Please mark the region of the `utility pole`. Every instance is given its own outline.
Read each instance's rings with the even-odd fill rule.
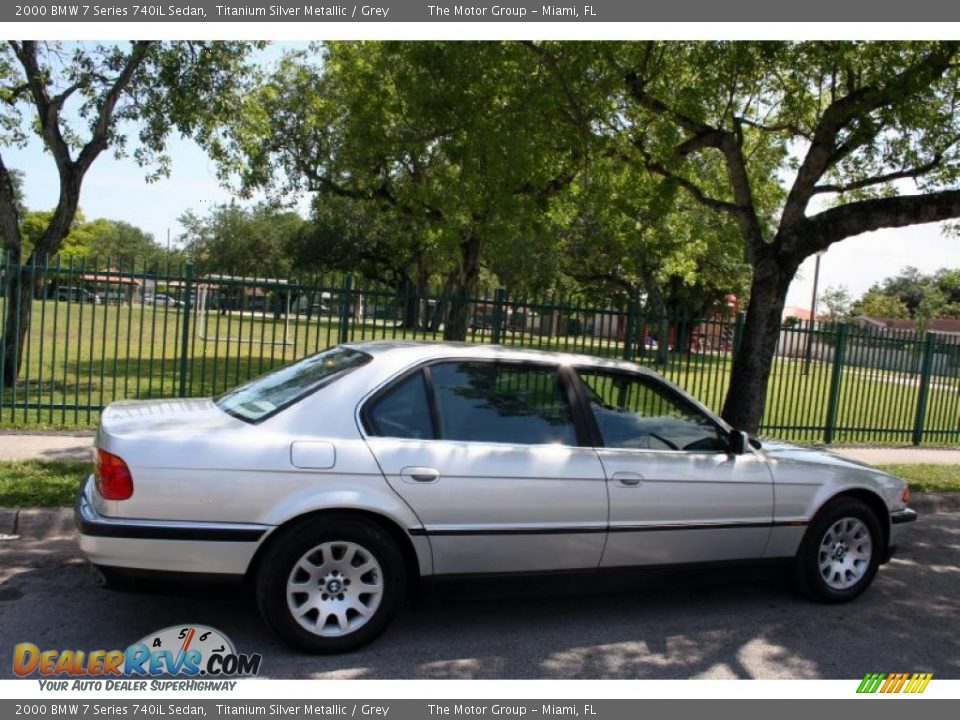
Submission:
[[[812,359],[812,350],[814,335],[816,326],[817,294],[821,258],[825,251],[816,252],[815,259],[815,268],[811,301],[811,308],[804,367],[803,374],[805,375],[809,374],[809,370]]]

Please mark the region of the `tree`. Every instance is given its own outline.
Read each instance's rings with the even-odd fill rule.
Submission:
[[[198,273],[281,278],[288,278],[294,269],[289,247],[303,230],[305,222],[296,212],[278,210],[268,205],[260,205],[248,210],[233,203],[214,207],[205,218],[190,211],[178,218],[185,231],[181,239],[185,242],[186,250]]]
[[[648,43],[615,44],[601,48],[612,71],[621,78],[622,106],[608,124],[631,141],[632,161],[663,177],[671,178],[700,204],[736,222],[753,272],[746,322],[722,414],[729,423],[756,432],[762,413],[787,290],[803,259],[846,238],[877,229],[940,221],[960,216],[960,192],[957,188],[957,79],[957,42]],[[726,172],[725,188],[716,193],[701,179],[700,171],[707,159],[721,161]],[[917,193],[901,194],[907,180],[914,182]]]
[[[297,267],[313,271],[339,271],[360,274],[364,277],[392,286],[405,296],[401,320],[405,328],[414,328],[422,324],[420,299],[427,295],[430,278],[451,265],[450,260],[443,255],[428,224],[415,214],[396,214],[376,200],[357,199],[319,191],[314,198],[310,220],[288,246],[291,257]]]
[[[128,151],[134,125],[137,129],[134,157],[155,176],[165,172],[169,162],[162,152],[172,129],[207,142],[217,130],[218,120],[234,110],[232,98],[249,72],[244,60],[251,46],[245,43],[225,43],[136,41],[128,44],[71,44],[10,41],[0,48],[0,91],[4,101],[0,110],[0,143],[24,146],[32,132],[38,135],[56,167],[59,179],[59,199],[46,225],[36,237],[29,255],[25,256],[14,170],[8,167],[0,154],[0,231],[7,251],[21,266],[56,255],[74,223],[84,177],[98,157],[111,146],[120,156]],[[24,271],[9,277],[9,298],[19,297],[19,302],[7,302],[1,344],[3,352],[3,384],[14,386],[20,370],[22,346],[29,328],[33,293]]]
[[[871,314],[894,318],[912,318],[925,321],[942,317],[954,317],[960,314],[960,271],[943,268],[930,275],[920,272],[917,268],[908,266],[895,275],[874,284],[857,304],[857,310],[862,314]],[[879,310],[884,310],[888,314],[882,315]]]
[[[747,266],[743,262],[735,224],[726,220],[716,221],[709,211],[682,194],[672,182],[653,176],[639,167],[608,158],[593,159],[588,172],[574,183],[573,190],[558,204],[573,216],[557,211],[553,231],[563,239],[561,269],[583,288],[599,291],[598,301],[632,301],[652,315],[695,318],[705,316],[727,293],[741,294],[748,283]]]
[[[853,315],[893,319],[903,319],[909,317],[909,311],[907,307],[899,298],[888,295],[871,288],[858,300],[854,303],[851,311]]]
[[[849,290],[845,285],[827,287],[819,296],[818,302],[826,311],[822,313],[829,322],[841,322],[847,319],[850,315],[852,304],[852,299]]]
[[[239,166],[247,188],[282,185],[278,192],[304,189],[371,203],[387,217],[413,222],[438,254],[450,261],[444,272],[444,334],[449,339],[465,338],[469,313],[466,300],[475,294],[484,264],[507,253],[516,256],[531,240],[539,241],[551,201],[568,187],[579,172],[589,134],[590,115],[576,113],[577,98],[602,91],[602,84],[575,68],[593,58],[588,48],[570,45],[567,53],[549,57],[517,43],[426,42],[408,43],[328,43],[321,67],[310,55],[290,56],[235,117],[229,141],[221,145],[219,156],[228,172]],[[524,256],[528,267],[537,262],[532,253]]]

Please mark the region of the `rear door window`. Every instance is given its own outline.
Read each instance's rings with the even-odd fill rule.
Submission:
[[[437,409],[439,437],[445,440],[538,445],[548,444],[577,445],[576,434],[571,409],[557,367],[480,361],[456,361],[430,365],[429,372]]]

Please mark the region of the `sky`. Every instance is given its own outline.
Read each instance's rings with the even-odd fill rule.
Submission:
[[[167,146],[172,163],[170,176],[147,184],[144,171],[130,158],[116,160],[108,151],[99,157],[86,177],[81,194],[81,209],[87,219],[102,217],[129,222],[152,234],[158,242],[166,243],[168,230],[174,246],[182,229],[177,219],[188,210],[203,215],[214,205],[230,202],[232,195],[217,180],[214,164],[193,140],[176,138]],[[940,225],[933,224],[870,233],[845,240],[831,247],[821,260],[819,292],[829,287],[846,286],[854,298],[860,296],[873,284],[911,265],[926,273],[945,267],[960,267],[960,237],[943,235]],[[58,181],[52,158],[44,152],[39,141],[33,140],[25,149],[2,147],[5,164],[24,171],[24,189],[27,206],[32,209],[51,209],[56,203]],[[801,268],[788,293],[787,306],[810,307],[815,263],[810,258]],[[274,43],[264,52],[263,62],[271,62],[296,43]],[[304,214],[308,206],[304,197],[299,208]]]

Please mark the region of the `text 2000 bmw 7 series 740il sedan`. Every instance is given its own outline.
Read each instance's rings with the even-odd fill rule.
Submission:
[[[291,364],[214,399],[117,402],[105,408],[96,440],[96,469],[79,493],[75,510],[83,550],[108,581],[143,572],[214,574],[251,580],[265,621],[288,643],[315,652],[343,651],[370,641],[384,629],[412,584],[427,576],[581,570],[768,559],[793,561],[800,590],[813,599],[835,603],[858,597],[893,551],[901,528],[917,515],[907,507],[908,491],[902,479],[825,452],[748,438],[659,376],[633,364],[586,357],[476,345],[382,342],[341,345]]]

